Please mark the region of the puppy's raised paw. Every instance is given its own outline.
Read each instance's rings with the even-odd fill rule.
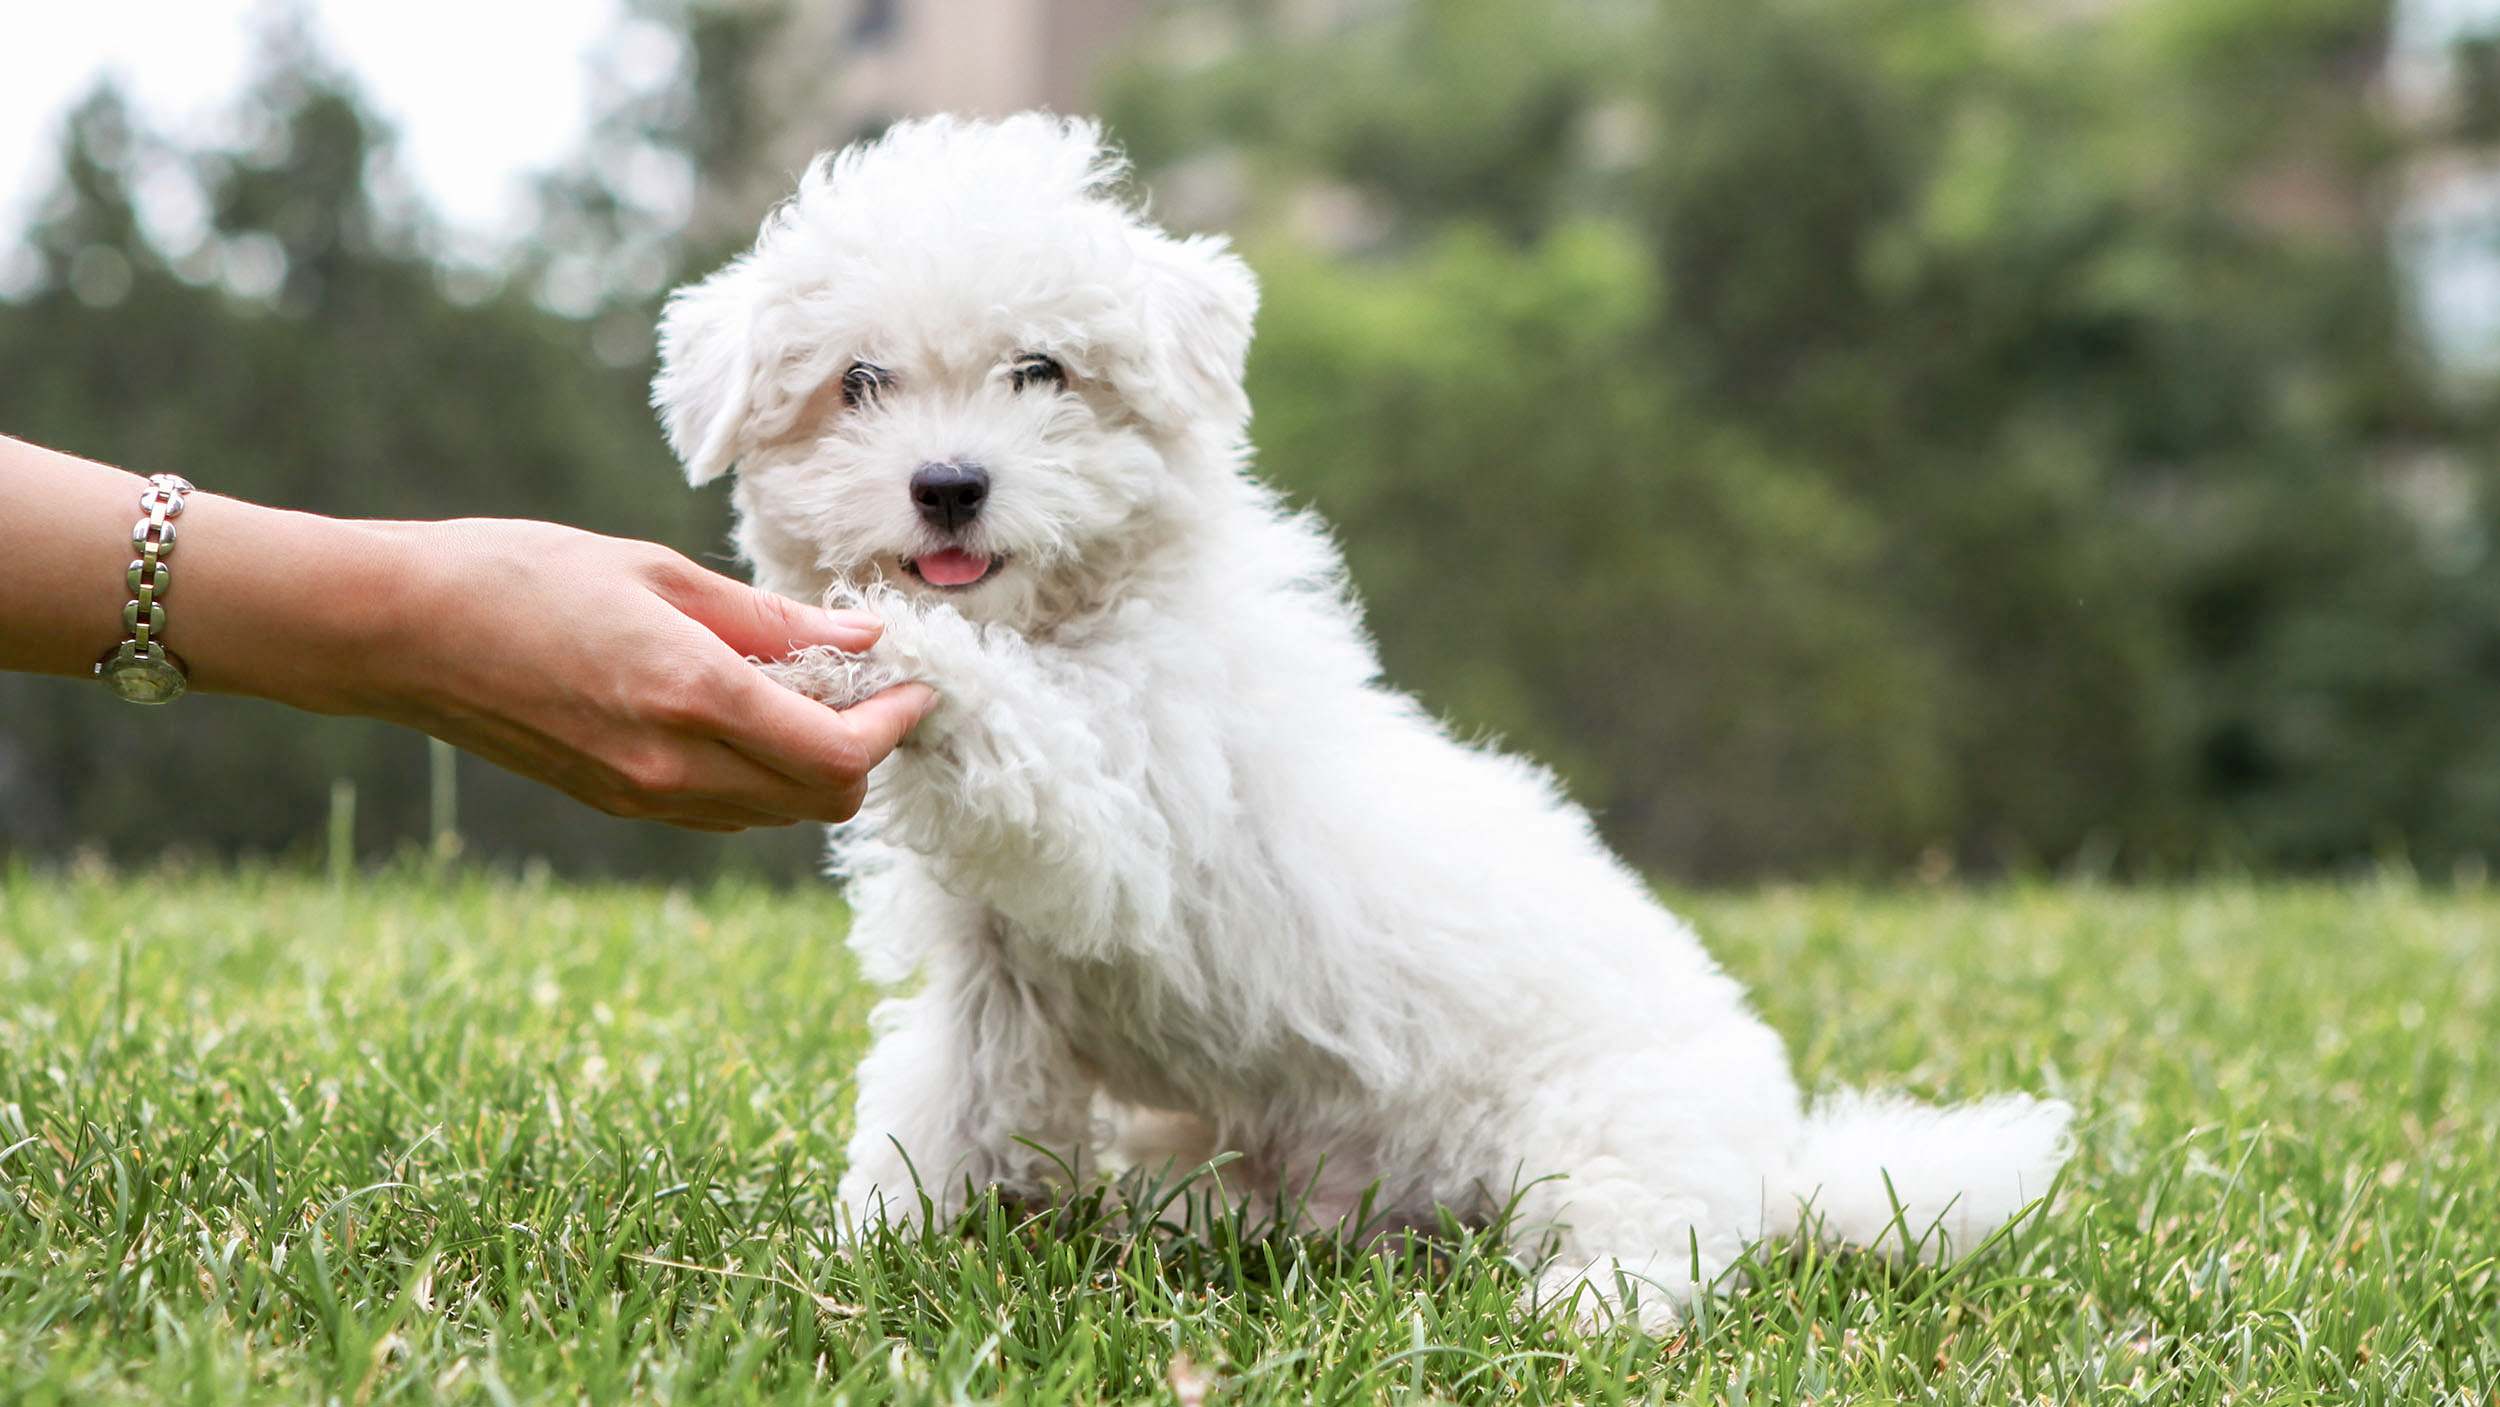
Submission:
[[[939,690],[941,714],[949,697],[964,685],[966,675],[978,672],[974,661],[981,649],[981,631],[949,605],[923,603],[883,585],[860,588],[843,585],[827,593],[827,609],[861,611],[878,616],[883,628],[878,642],[866,652],[851,653],[824,646],[808,646],[779,661],[757,661],[766,673],[787,687],[836,708],[847,708],[903,682],[926,682]],[[917,736],[935,731],[925,725]]]
[[[898,658],[873,651],[857,655],[825,646],[808,646],[779,661],[757,661],[766,674],[784,686],[837,709],[848,708],[913,677]]]
[[[807,646],[778,661],[757,661],[767,674],[783,685],[837,709],[848,708],[898,684],[927,678],[908,643],[917,609],[905,595],[881,586],[859,587],[844,583],[830,589],[821,604],[828,610],[862,612],[877,616],[884,626],[879,642],[866,652],[851,653],[824,646]]]

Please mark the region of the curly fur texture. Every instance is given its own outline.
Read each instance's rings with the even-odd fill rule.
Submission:
[[[958,1207],[967,1184],[1043,1193],[1070,1168],[1235,1151],[1229,1185],[1306,1196],[1301,1215],[1327,1225],[1372,1197],[1392,1221],[1487,1215],[1517,1197],[1514,1226],[1545,1267],[1533,1291],[1602,1318],[1637,1289],[1640,1319],[1659,1327],[1755,1240],[1813,1224],[1835,1239],[1967,1248],[2047,1190],[2065,1154],[2066,1107],[2015,1095],[1945,1110],[1891,1097],[1843,1095],[1805,1113],[1781,1044],[1702,948],[1536,766],[1454,740],[1410,699],[1385,687],[1330,541],[1247,474],[1242,373],[1257,294],[1250,272],[1216,240],[1170,238],[1114,194],[1123,168],[1091,124],[1027,114],[992,125],[933,118],[816,163],[745,256],[670,301],[654,400],[695,481],[738,468],[739,543],[763,585],[809,601],[841,595],[885,616],[888,636],[864,661],[813,651],[780,668],[793,687],[840,702],[905,676],[935,684],[943,702],[873,781],[867,810],[835,842],[858,914],[850,940],[873,979],[912,987],[879,1006],[839,1198],[848,1217],[893,1220]],[[968,524],[934,522],[913,484],[929,464],[980,466],[988,495]],[[937,586],[918,563],[987,563],[977,583]],[[1057,382],[1017,373],[1035,355],[1064,370]],[[883,379],[844,386],[863,362]]]

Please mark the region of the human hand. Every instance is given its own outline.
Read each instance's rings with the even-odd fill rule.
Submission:
[[[217,613],[201,609],[187,622],[198,681],[327,711],[379,716],[416,727],[522,774],[545,781],[608,813],[715,831],[849,818],[861,803],[867,777],[935,699],[926,685],[902,685],[838,712],[774,683],[746,657],[777,658],[807,644],[864,650],[879,638],[878,621],[861,613],[823,611],[752,589],[660,547],[537,522],[481,519],[422,523],[318,523],[362,535],[367,571],[341,584],[349,597],[308,622],[303,608],[272,624],[263,612],[264,640],[295,639],[283,650],[216,638]],[[203,517],[185,543],[204,558],[240,547]],[[350,635],[331,650],[305,646],[339,625]]]
[[[846,819],[859,808],[869,770],[893,749],[935,700],[927,685],[903,685],[836,712],[774,682],[748,658],[775,659],[812,644],[859,652],[876,643],[881,627],[872,615],[823,611],[737,583],[662,548],[537,523],[469,520],[433,525],[449,550],[436,577],[442,605],[426,615],[453,628],[426,630],[440,642],[426,730],[521,773],[540,778],[607,812],[714,830]]]

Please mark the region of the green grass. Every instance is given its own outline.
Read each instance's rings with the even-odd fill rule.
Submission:
[[[678,892],[395,877],[331,891],[292,876],[38,876],[0,870],[0,1399],[389,1402],[853,1400],[1240,1401],[2500,1402],[2500,896],[2425,892],[2397,878],[2341,888],[2229,884],[2181,890],[1783,891],[1693,900],[1688,906],[1796,1050],[1806,1081],[1896,1084],[1945,1098],[2010,1087],[2055,1090],[2082,1108],[2081,1149],[2055,1208],[1991,1254],[1944,1274],[1777,1246],[1676,1340],[1579,1333],[1514,1309],[1519,1273],[1481,1236],[1365,1254],[1244,1233],[1181,1241],[1116,1208],[1027,1217],[989,1205],[962,1227],[836,1255],[824,1229],[869,998],[838,947],[842,910],[824,893]]]

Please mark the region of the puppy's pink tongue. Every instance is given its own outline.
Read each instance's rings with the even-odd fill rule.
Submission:
[[[993,559],[952,548],[919,556],[913,563],[922,577],[936,586],[954,586],[967,584],[980,580],[990,569]]]

